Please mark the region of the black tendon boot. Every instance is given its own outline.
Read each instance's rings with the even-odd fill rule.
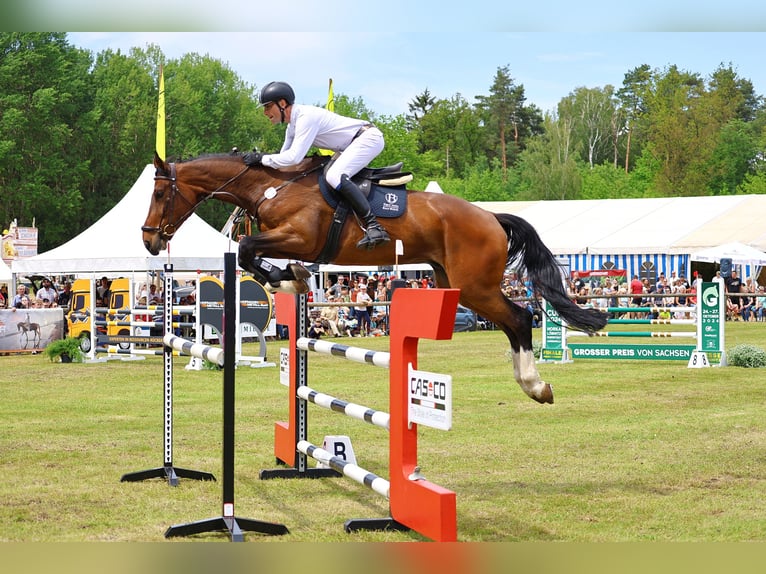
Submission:
[[[357,248],[364,249],[372,249],[379,244],[389,242],[390,238],[387,232],[378,222],[372,212],[368,201],[357,185],[353,182],[345,174],[341,176],[341,182],[338,190],[349,203],[353,210],[362,221],[365,229],[365,237],[357,243]]]
[[[260,273],[267,282],[273,286],[278,287],[283,279],[285,279],[285,271],[278,267],[259,257],[256,257],[252,262],[257,268]]]

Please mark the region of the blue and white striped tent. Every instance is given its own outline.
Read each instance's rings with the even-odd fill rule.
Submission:
[[[763,215],[766,211],[766,195],[736,195],[730,196],[677,197],[656,198],[502,202],[475,202],[478,206],[496,213],[511,213],[526,219],[537,229],[546,245],[571,270],[625,269],[629,277],[635,274],[640,276],[665,274],[669,278],[674,271],[678,276],[691,277],[692,254],[708,248],[731,242],[739,242],[766,252],[766,227],[763,223]],[[743,278],[758,273],[759,267],[743,264],[740,270]]]

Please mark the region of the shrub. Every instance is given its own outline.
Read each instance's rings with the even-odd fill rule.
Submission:
[[[51,361],[58,359],[62,362],[83,362],[83,354],[80,345],[80,339],[73,337],[68,337],[53,341],[46,346],[43,350],[43,354],[48,357]]]
[[[727,354],[727,363],[731,366],[750,368],[766,367],[766,351],[753,345],[745,344],[734,346]]]

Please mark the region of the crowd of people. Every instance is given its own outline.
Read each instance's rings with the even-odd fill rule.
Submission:
[[[39,288],[35,291],[25,284],[19,284],[14,295],[10,298],[6,284],[0,288],[0,308],[17,309],[42,309],[63,307],[68,308],[71,295],[71,284],[68,280],[54,285],[51,279],[46,277],[41,282]]]
[[[72,284],[70,280],[64,278],[55,282],[46,276],[40,282],[39,286],[35,291],[34,286],[23,283],[17,285],[15,294],[11,297],[8,293],[8,287],[4,283],[0,288],[0,308],[17,309],[60,308],[68,310],[72,294]],[[161,305],[163,301],[162,290],[153,284],[142,283],[138,289],[135,297],[137,305]],[[104,276],[98,280],[95,292],[96,298],[96,307],[108,307],[111,299],[111,282],[108,277]],[[191,281],[191,291],[174,302],[177,304],[189,305],[194,304],[196,293],[196,281]]]
[[[328,304],[312,312],[312,324],[309,331],[309,336],[316,338],[323,336],[346,337],[380,336],[388,334],[388,323],[389,311],[387,303],[391,299],[392,289],[392,281],[396,277],[374,273],[369,276],[361,274],[353,276],[338,275],[336,281],[323,293]],[[429,279],[414,285],[410,282],[407,287],[429,287]]]
[[[570,296],[579,304],[603,309],[606,313],[607,307],[654,307],[652,311],[609,313],[614,317],[627,318],[678,319],[691,318],[691,312],[685,309],[696,307],[697,283],[703,280],[702,276],[695,272],[692,281],[685,277],[680,277],[672,270],[668,278],[661,272],[656,282],[634,275],[629,282],[621,282],[615,278],[605,278],[590,282],[581,278],[579,272],[574,271],[568,284]],[[732,321],[763,321],[766,302],[766,289],[751,278],[742,283],[736,271],[732,271],[730,276],[724,278],[718,270],[712,280],[725,283],[726,298],[726,319]],[[674,311],[673,307],[678,307],[679,311]]]
[[[726,308],[727,320],[734,321],[764,321],[764,307],[766,303],[766,289],[752,278],[747,278],[743,283],[736,270],[732,270],[730,276],[723,279],[718,271],[714,280],[725,282],[727,295]]]

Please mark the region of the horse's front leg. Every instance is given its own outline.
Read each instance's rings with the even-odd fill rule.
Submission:
[[[306,293],[310,289],[306,280],[312,275],[301,265],[293,263],[288,264],[287,269],[283,269],[265,260],[262,256],[264,252],[264,242],[263,237],[265,233],[255,237],[247,236],[239,241],[239,254],[238,259],[240,267],[250,272],[263,283],[267,291],[281,291],[292,293]]]

